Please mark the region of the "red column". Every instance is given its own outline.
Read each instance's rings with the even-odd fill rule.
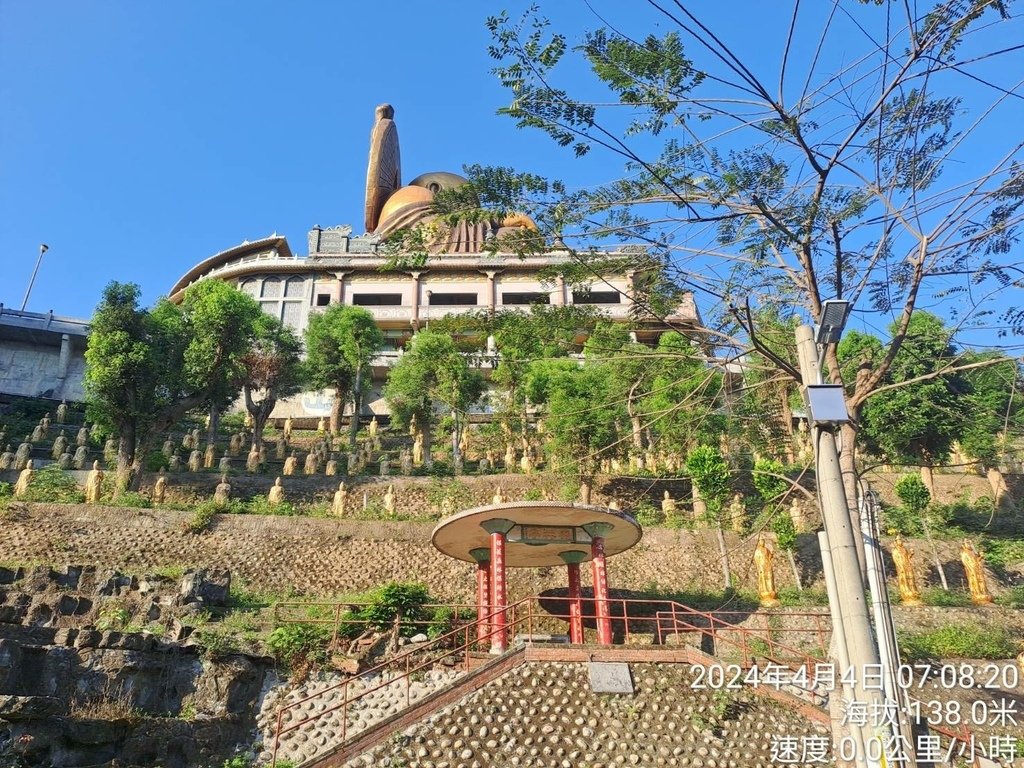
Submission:
[[[568,606],[569,634],[570,642],[574,644],[580,644],[585,643],[582,613],[580,575],[580,562],[586,558],[586,553],[578,551],[567,551],[559,554],[567,566],[568,588]]]
[[[506,615],[507,597],[505,568],[506,552],[506,535],[513,525],[510,521],[501,519],[485,521],[482,526],[490,534],[491,590],[491,653],[503,653],[507,647]]]
[[[600,522],[581,526],[591,537],[592,577],[598,638],[598,642],[603,645],[611,645],[613,640],[608,595],[608,585],[604,546],[604,538],[613,528],[612,524]]]
[[[491,610],[490,601],[490,583],[491,579],[490,558],[490,551],[487,547],[471,550],[471,554],[477,562],[477,641],[482,644],[488,640],[490,632],[490,622],[489,615]]]

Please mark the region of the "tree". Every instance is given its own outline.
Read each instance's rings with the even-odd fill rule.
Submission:
[[[384,392],[394,419],[399,425],[406,426],[414,419],[424,436],[424,456],[427,463],[431,462],[432,433],[438,411],[452,419],[452,437],[453,457],[457,465],[460,457],[459,446],[468,408],[480,398],[486,385],[479,371],[471,368],[463,354],[458,351],[451,337],[431,330],[422,330],[415,335],[397,364],[390,370]]]
[[[906,337],[881,384],[894,386],[876,391],[862,408],[862,438],[869,448],[894,463],[920,466],[922,478],[931,495],[935,495],[933,467],[946,462],[953,446],[963,428],[965,415],[961,398],[967,391],[967,384],[961,372],[946,372],[957,359],[957,351],[950,341],[950,333],[939,317],[918,310],[907,327]],[[840,344],[840,359],[857,356],[859,366],[870,362],[873,354],[885,354],[882,342],[862,334],[852,334]]]
[[[263,315],[256,301],[219,280],[204,280],[186,289],[180,307],[162,298],[151,311],[138,307],[139,287],[133,284],[109,283],[95,313],[86,354],[86,388],[90,417],[119,436],[116,494],[137,486],[144,461],[154,441],[190,411],[201,406],[233,400],[238,394],[243,358],[254,338],[257,322]]]
[[[588,363],[580,365],[575,360],[537,360],[530,368],[528,384],[531,400],[544,406],[546,428],[550,436],[549,451],[562,471],[574,473],[581,479],[591,477],[597,470],[602,452],[617,442],[616,422],[624,413],[624,408],[609,394],[610,378],[607,365]]]
[[[264,315],[257,321],[255,336],[252,346],[241,358],[242,378],[242,392],[246,409],[253,418],[253,450],[258,451],[262,446],[264,428],[279,399],[285,398],[300,391],[304,382],[304,372],[301,359],[301,342],[292,330],[270,315]]]
[[[668,281],[720,302],[720,314],[706,313],[715,327],[739,326],[733,349],[759,351],[778,370],[799,381],[796,368],[760,345],[757,326],[742,305],[795,307],[803,318],[819,322],[826,297],[851,299],[861,311],[895,319],[882,353],[848,382],[847,404],[854,421],[844,427],[842,465],[848,499],[857,495],[853,449],[862,407],[887,378],[921,301],[944,302],[966,328],[981,321],[981,299],[1021,279],[1022,267],[1009,256],[1024,213],[1024,148],[1015,136],[988,128],[1013,115],[1021,96],[1022,48],[1004,41],[1021,37],[1020,16],[1010,17],[1003,2],[933,0],[924,7],[887,0],[872,3],[792,4],[788,16],[773,4],[744,4],[745,28],[779,29],[777,65],[765,64],[765,46],[756,46],[756,57],[728,44],[728,29],[715,30],[684,3],[649,0],[645,9],[633,6],[573,42],[532,9],[517,23],[503,13],[488,20],[497,75],[512,97],[503,112],[523,127],[539,130],[580,157],[599,150],[625,163],[623,178],[573,192],[526,175],[518,186],[508,169],[470,169],[476,187],[520,196],[503,200],[504,207],[526,209],[548,237],[558,236],[580,262],[601,268],[590,246],[602,238],[647,246],[637,263],[663,268]],[[822,350],[829,380],[842,383],[835,342]],[[1024,309],[1009,307],[1002,317],[1017,332],[1024,326]],[[580,85],[574,55],[590,68],[595,82]],[[566,69],[575,75],[572,93],[560,80]],[[646,26],[658,33],[635,34]]]
[[[330,420],[331,434],[338,434],[345,404],[351,397],[354,409],[350,431],[350,446],[355,446],[362,401],[364,382],[371,360],[384,346],[384,338],[371,313],[361,307],[333,304],[322,313],[311,315],[306,333],[307,367],[310,380],[314,386],[334,389],[335,395]]]
[[[1015,361],[994,353],[969,353],[964,356],[965,363],[978,363],[990,362],[994,364],[965,371],[963,377],[969,389],[962,412],[966,416],[959,438],[959,444],[964,453],[978,461],[990,482],[993,502],[998,507],[1003,500],[1013,503],[1001,468],[1015,438],[1020,436],[1022,414],[1019,369]]]
[[[909,474],[899,478],[894,489],[905,513],[909,515],[913,526],[907,533],[914,533],[918,527],[924,534],[929,544],[940,580],[943,589],[948,591],[948,584],[942,563],[937,550],[932,534],[928,511],[933,497],[926,484],[919,475]]]
[[[728,552],[722,526],[722,515],[730,490],[730,470],[728,464],[715,448],[707,445],[700,445],[693,449],[686,458],[686,469],[707,509],[707,519],[715,525],[723,572],[724,586],[727,590],[732,586]]]
[[[792,487],[785,475],[783,465],[777,460],[761,458],[756,461],[753,468],[753,484],[761,499],[766,519],[772,520],[772,528],[775,533],[778,546],[786,553],[798,590],[802,591],[802,581],[795,559],[794,552],[797,542],[797,531],[795,522],[783,508],[783,500]]]

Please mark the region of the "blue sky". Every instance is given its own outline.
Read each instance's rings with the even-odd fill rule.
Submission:
[[[0,1],[0,303],[19,308],[41,241],[49,245],[28,308],[88,318],[110,279],[139,282],[148,303],[163,293],[191,266],[219,250],[276,232],[286,235],[295,253],[305,253],[305,232],[313,225],[350,224],[361,233],[367,142],[376,104],[386,101],[396,106],[405,179],[429,170],[459,170],[464,163],[502,164],[563,178],[574,187],[621,176],[621,161],[597,153],[580,163],[539,134],[517,130],[511,120],[494,115],[508,98],[491,72],[485,16],[507,6],[515,16],[527,3],[485,3],[457,0],[432,3],[396,2],[384,7],[367,3],[198,0],[164,3],[102,0]],[[778,59],[788,18],[769,15],[754,24],[737,24],[736,6],[695,4],[738,49],[770,70]],[[586,2],[561,0],[543,4],[557,22],[578,27],[599,25]],[[664,32],[666,27],[640,2],[635,19],[621,4],[605,0],[596,7],[615,8],[635,32]]]

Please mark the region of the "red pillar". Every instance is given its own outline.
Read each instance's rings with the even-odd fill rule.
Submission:
[[[597,523],[583,526],[591,536],[592,578],[598,639],[599,644],[606,645],[611,645],[613,640],[610,610],[608,599],[608,584],[604,545],[604,535],[611,531],[612,525],[605,523]]]
[[[505,568],[506,552],[506,534],[514,526],[510,521],[502,519],[484,521],[481,525],[490,535],[491,589],[491,653],[503,653],[507,647],[506,615],[507,597]]]
[[[490,620],[489,615],[491,611],[490,598],[490,583],[491,579],[490,558],[490,549],[485,547],[471,550],[470,554],[477,562],[477,588],[476,592],[477,622],[477,641],[482,644],[489,640],[490,630]]]
[[[580,575],[580,563],[586,556],[586,552],[572,551],[559,553],[567,566],[568,588],[568,598],[569,637],[572,644],[580,644],[585,643],[582,613]]]

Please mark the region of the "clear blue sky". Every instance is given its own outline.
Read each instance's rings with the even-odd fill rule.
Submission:
[[[163,293],[191,266],[219,250],[275,232],[286,235],[295,253],[306,253],[305,234],[312,225],[350,224],[361,233],[367,145],[375,105],[387,101],[396,107],[405,179],[429,170],[459,170],[464,163],[501,164],[563,178],[576,187],[621,176],[622,162],[597,152],[582,163],[538,133],[518,131],[511,120],[494,115],[509,97],[491,73],[485,17],[507,6],[514,17],[529,3],[523,0],[495,3],[452,0],[430,3],[306,2],[195,0],[165,3],[103,0],[0,1],[0,303],[19,308],[41,241],[49,244],[28,308],[88,318],[110,279],[140,283],[147,304]],[[737,6],[697,3],[693,9],[710,16],[715,28],[755,63],[775,72],[789,21],[785,14],[760,18],[757,24],[737,24]],[[626,9],[616,0],[598,0],[598,12],[609,9],[635,33],[665,32],[664,23],[643,2]],[[600,24],[583,0],[550,0],[543,8],[561,26],[592,27]],[[828,51],[839,63],[844,51]],[[807,6],[812,17],[823,7]]]

